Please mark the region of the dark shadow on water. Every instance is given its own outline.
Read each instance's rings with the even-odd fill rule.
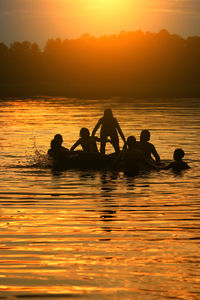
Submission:
[[[59,177],[63,175],[64,173],[65,172],[60,170],[54,169],[52,169],[52,175],[55,177]]]
[[[134,190],[135,188],[135,176],[125,176],[127,188],[129,190]]]
[[[172,174],[173,172],[174,177],[184,177],[185,172],[188,172],[189,168],[188,170],[171,170]]]
[[[81,181],[87,181],[88,179],[93,180],[95,180],[97,176],[98,175],[94,172],[93,172],[89,171],[91,172],[87,171],[83,172],[79,171],[79,177]]]
[[[103,173],[100,177],[101,189],[101,193],[102,199],[100,205],[101,209],[98,211],[100,214],[100,220],[104,223],[109,223],[109,226],[104,226],[100,227],[106,232],[112,232],[113,230],[112,226],[110,223],[115,220],[116,220],[116,217],[117,211],[119,207],[116,203],[113,193],[117,188],[117,180],[119,176],[119,172],[106,172],[108,173]]]
[[[117,185],[116,180],[118,179],[119,175],[119,173],[117,172],[106,172],[108,173],[104,173],[100,176],[101,188],[102,193],[102,197],[109,197],[113,195],[111,194],[115,189],[116,191]]]

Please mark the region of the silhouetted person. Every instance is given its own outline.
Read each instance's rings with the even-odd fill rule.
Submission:
[[[160,157],[156,150],[155,146],[151,143],[149,142],[150,138],[150,134],[149,130],[142,130],[140,136],[140,142],[138,144],[138,149],[139,147],[144,154],[145,158],[149,159],[150,160],[154,161],[152,154],[154,157],[156,162],[159,163],[160,163]]]
[[[162,168],[163,169],[168,170],[166,169],[171,169],[176,172],[179,171],[187,169],[191,168],[190,167],[187,163],[182,160],[182,158],[183,158],[185,154],[183,150],[179,148],[175,149],[173,156],[174,160],[174,161],[167,166]]]
[[[139,172],[143,170],[156,169],[155,165],[150,160],[146,159],[143,153],[139,148],[138,150],[136,139],[134,136],[128,136],[126,144],[128,148],[124,150],[123,151],[120,155],[120,158],[122,166],[124,170],[127,175],[135,176],[135,175],[139,174]]]
[[[100,152],[103,154],[105,154],[105,147],[107,139],[107,137],[110,137],[111,138],[111,142],[114,148],[116,153],[118,153],[120,152],[119,141],[118,132],[125,144],[125,141],[126,143],[124,135],[118,123],[117,119],[113,116],[112,111],[111,109],[106,109],[104,112],[104,116],[101,118],[99,120],[93,130],[92,135],[93,137],[101,125],[100,134],[100,138],[102,141],[101,140]]]
[[[52,157],[53,158],[58,158],[66,153],[70,152],[69,151],[68,149],[62,146],[63,140],[62,135],[58,134],[57,133],[54,137],[54,138],[51,142],[51,147],[48,151],[48,155]]]
[[[99,142],[102,140],[97,137],[93,136],[90,136],[90,133],[88,129],[86,128],[81,128],[80,133],[80,137],[71,148],[70,151],[72,151],[78,147],[80,145],[81,145],[84,152],[92,153],[96,153],[98,152],[97,143],[96,145],[97,140]]]

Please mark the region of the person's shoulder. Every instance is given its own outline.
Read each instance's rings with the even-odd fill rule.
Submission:
[[[147,145],[153,149],[155,149],[155,148],[154,144],[153,144],[149,142],[147,142]]]
[[[175,161],[171,163],[172,167],[172,169],[176,171],[176,170],[180,171],[178,170],[182,170],[189,169],[190,168],[188,164],[186,162],[182,161]]]

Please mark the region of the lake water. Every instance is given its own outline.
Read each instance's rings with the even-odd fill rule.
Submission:
[[[84,100],[46,97],[31,99],[9,99],[0,101],[0,219],[0,298],[47,299],[54,297],[58,299],[177,299],[200,299],[200,177],[200,99],[143,100],[127,99]],[[56,133],[62,133],[65,147],[69,147],[78,139],[80,128],[84,126],[92,130],[104,109],[111,106],[126,136],[135,135],[138,139],[141,129],[150,129],[152,141],[164,162],[171,160],[175,148],[183,148],[185,152],[185,160],[192,168],[178,175],[168,171],[153,172],[133,178],[127,177],[122,173],[83,171],[73,170],[57,173],[45,167],[39,157],[35,155],[35,147],[42,154],[47,152],[51,140]],[[108,147],[108,152],[112,151],[112,147]]]

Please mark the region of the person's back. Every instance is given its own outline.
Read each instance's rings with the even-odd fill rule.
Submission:
[[[101,132],[103,132],[105,135],[110,136],[115,132],[117,131],[117,125],[118,123],[115,117],[111,115],[109,115],[107,116],[106,114],[100,119],[102,123]]]
[[[90,136],[89,137],[83,138],[80,139],[80,143],[82,147],[83,151],[90,153],[97,153],[98,151],[98,150],[95,138]]]
[[[93,153],[97,153],[98,151],[97,145],[96,143],[96,139],[99,139],[90,135],[89,130],[86,128],[81,128],[80,133],[80,137],[77,141],[71,148],[70,150],[73,151],[77,146],[81,145],[82,149],[84,152]]]
[[[140,136],[140,142],[137,144],[138,146],[144,154],[145,157],[150,160],[155,160],[152,158],[152,154],[157,162],[159,163],[160,161],[160,157],[156,150],[155,146],[151,143],[149,142],[150,138],[150,132],[147,130],[142,130]]]

